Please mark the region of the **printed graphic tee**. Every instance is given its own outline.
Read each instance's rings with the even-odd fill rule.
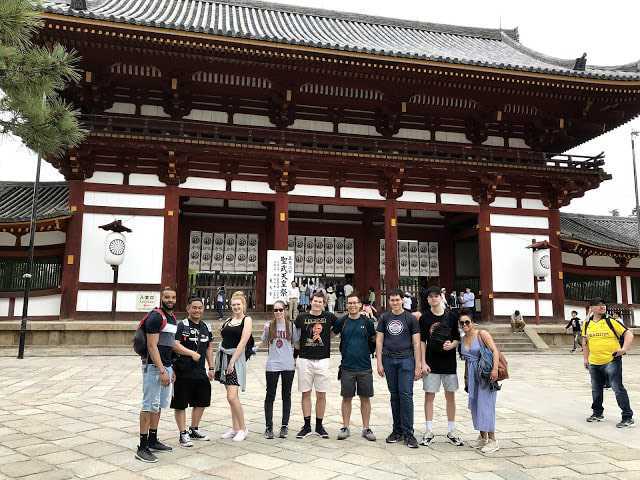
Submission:
[[[313,315],[309,312],[299,314],[295,321],[296,328],[300,330],[300,358],[315,360],[330,358],[331,330],[336,321],[336,316],[332,313],[326,311],[318,315]]]

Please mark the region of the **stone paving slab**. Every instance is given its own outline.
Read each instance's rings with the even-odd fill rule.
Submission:
[[[137,358],[131,355],[77,356],[28,356],[25,360],[4,357],[0,388],[4,400],[0,406],[0,479],[64,480],[76,477],[100,480],[203,479],[253,480],[290,479],[317,480],[363,479],[402,480],[411,478],[461,480],[515,480],[579,478],[640,479],[640,429],[620,431],[614,427],[620,415],[611,391],[605,393],[605,422],[590,425],[583,421],[589,413],[590,389],[579,355],[549,355],[509,354],[511,379],[505,382],[498,397],[497,436],[502,449],[488,456],[466,447],[454,447],[445,441],[446,425],[443,395],[437,396],[434,427],[437,438],[431,447],[411,450],[399,444],[389,446],[383,442],[392,423],[385,380],[376,377],[371,425],[379,440],[373,444],[361,438],[358,401],[354,399],[352,436],[343,442],[334,439],[340,426],[339,382],[334,378],[327,399],[325,425],[333,439],[309,438],[297,441],[294,436],[302,421],[295,381],[289,439],[263,439],[264,354],[250,360],[247,390],[241,397],[251,433],[243,443],[219,440],[219,434],[228,428],[230,417],[222,385],[213,385],[212,407],[206,411],[201,428],[211,434],[211,442],[196,442],[192,449],[178,448],[176,428],[171,411],[164,412],[160,427],[160,437],[175,448],[173,452],[160,454],[158,464],[145,464],[134,459],[141,388]],[[640,409],[640,355],[625,358],[624,377],[634,410]],[[475,439],[463,391],[457,395],[458,428],[465,440]],[[414,396],[417,437],[423,430],[423,392],[416,382]],[[280,401],[277,397],[274,415],[277,423],[280,413]],[[338,359],[333,358],[332,365],[337,372]]]

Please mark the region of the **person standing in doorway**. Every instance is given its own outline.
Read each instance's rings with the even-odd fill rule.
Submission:
[[[372,287],[370,287],[368,293],[368,298],[369,304],[373,307],[375,307],[376,295],[375,289]]]
[[[605,302],[600,298],[595,298],[590,303],[590,312],[593,316],[585,322],[582,328],[584,366],[590,372],[592,395],[592,415],[585,420],[590,423],[604,421],[603,392],[606,383],[608,383],[615,394],[617,403],[622,413],[621,421],[617,423],[615,427],[622,428],[631,427],[635,425],[627,391],[623,385],[622,372],[622,358],[630,349],[633,339],[633,333],[620,323],[607,314],[607,308]]]
[[[581,335],[581,321],[579,317],[577,311],[573,310],[571,313],[571,317],[566,326],[565,325],[565,330],[571,327],[573,336],[573,347],[571,353],[575,352],[578,346],[580,346],[582,353],[584,350],[582,346]]]
[[[332,285],[327,286],[327,293],[326,297],[327,299],[328,311],[331,313],[335,313],[335,309],[337,298],[336,294]]]
[[[264,435],[266,439],[274,439],[273,422],[273,409],[279,377],[282,381],[282,421],[278,436],[286,439],[288,435],[288,426],[291,408],[291,392],[295,368],[293,342],[297,341],[295,334],[296,330],[292,328],[292,323],[286,313],[286,307],[283,301],[275,301],[273,307],[273,319],[265,324],[262,340],[263,344],[268,344],[268,354],[265,367],[266,395],[264,403],[265,419],[266,426]]]
[[[457,315],[453,312],[444,308],[440,289],[436,287],[431,287],[426,294],[429,308],[420,314],[421,351],[422,369],[425,374],[423,381],[423,388],[425,392],[424,410],[425,414],[425,431],[421,444],[425,446],[430,446],[435,437],[433,431],[433,405],[435,396],[442,384],[445,394],[448,427],[447,440],[454,445],[461,447],[464,443],[455,430],[455,418],[456,412],[455,393],[458,389],[456,350],[460,342],[460,335]]]
[[[391,433],[386,439],[386,443],[396,443],[404,440],[405,445],[411,448],[419,448],[414,435],[413,423],[414,419],[413,388],[414,381],[422,377],[422,368],[420,358],[420,328],[416,317],[404,310],[402,304],[403,292],[399,288],[388,293],[388,300],[391,310],[382,314],[376,328],[376,361],[377,371],[380,377],[386,377],[387,384],[390,394],[390,399],[393,421],[393,429]]]
[[[471,313],[475,320],[475,295],[468,286],[464,292],[461,296],[461,307],[471,312]]]
[[[304,425],[295,437],[301,439],[314,433],[323,438],[330,438],[322,423],[326,406],[326,393],[330,386],[330,356],[331,330],[336,321],[335,314],[325,311],[326,298],[321,292],[315,292],[311,299],[311,310],[307,313],[302,313],[297,316],[295,324],[299,338],[299,357],[297,361],[298,387],[302,395],[302,408],[304,420]],[[311,393],[314,388],[316,392],[316,416],[315,433],[311,429]]]
[[[206,407],[210,407],[211,393],[211,383],[214,368],[213,357],[212,334],[202,318],[204,310],[204,305],[202,299],[193,297],[189,299],[187,306],[187,318],[177,324],[176,340],[187,349],[198,352],[200,356],[199,362],[194,362],[190,356],[178,355],[174,363],[174,369],[176,377],[171,405],[174,410],[175,418],[179,433],[179,446],[184,447],[192,447],[192,440],[208,441],[209,437],[199,430],[199,425]],[[191,425],[187,431],[186,425],[186,411],[187,407],[192,407]],[[205,368],[205,358],[209,368]]]
[[[289,309],[288,313],[289,321],[292,322],[296,317],[298,313],[298,306],[300,298],[300,290],[296,282],[293,281],[289,290],[288,298],[289,304]]]
[[[225,288],[226,287],[222,286],[218,288],[216,295],[216,300],[215,305],[219,320],[222,320],[224,316],[225,296]]]
[[[362,418],[362,437],[374,442],[376,438],[370,427],[371,399],[374,395],[373,382],[373,375],[371,365],[371,353],[369,347],[370,340],[375,338],[376,332],[372,319],[362,312],[362,304],[357,294],[351,293],[347,299],[348,314],[339,319],[333,328],[333,333],[341,335],[340,344],[340,349],[342,356],[340,370],[343,426],[338,434],[338,440],[343,440],[351,436],[349,427],[352,409],[352,401],[354,396],[358,395],[360,399],[360,407]]]

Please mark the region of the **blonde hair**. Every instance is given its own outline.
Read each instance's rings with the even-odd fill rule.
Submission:
[[[241,303],[243,308],[243,314],[245,314],[247,310],[247,303],[246,298],[243,292],[241,291],[237,291],[232,294],[230,301],[231,302],[234,300],[240,300]]]

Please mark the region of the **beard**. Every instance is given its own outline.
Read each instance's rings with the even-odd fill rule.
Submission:
[[[167,303],[163,301],[161,301],[161,305],[164,310],[167,311],[173,311],[173,310],[175,306],[175,302],[171,302]]]

